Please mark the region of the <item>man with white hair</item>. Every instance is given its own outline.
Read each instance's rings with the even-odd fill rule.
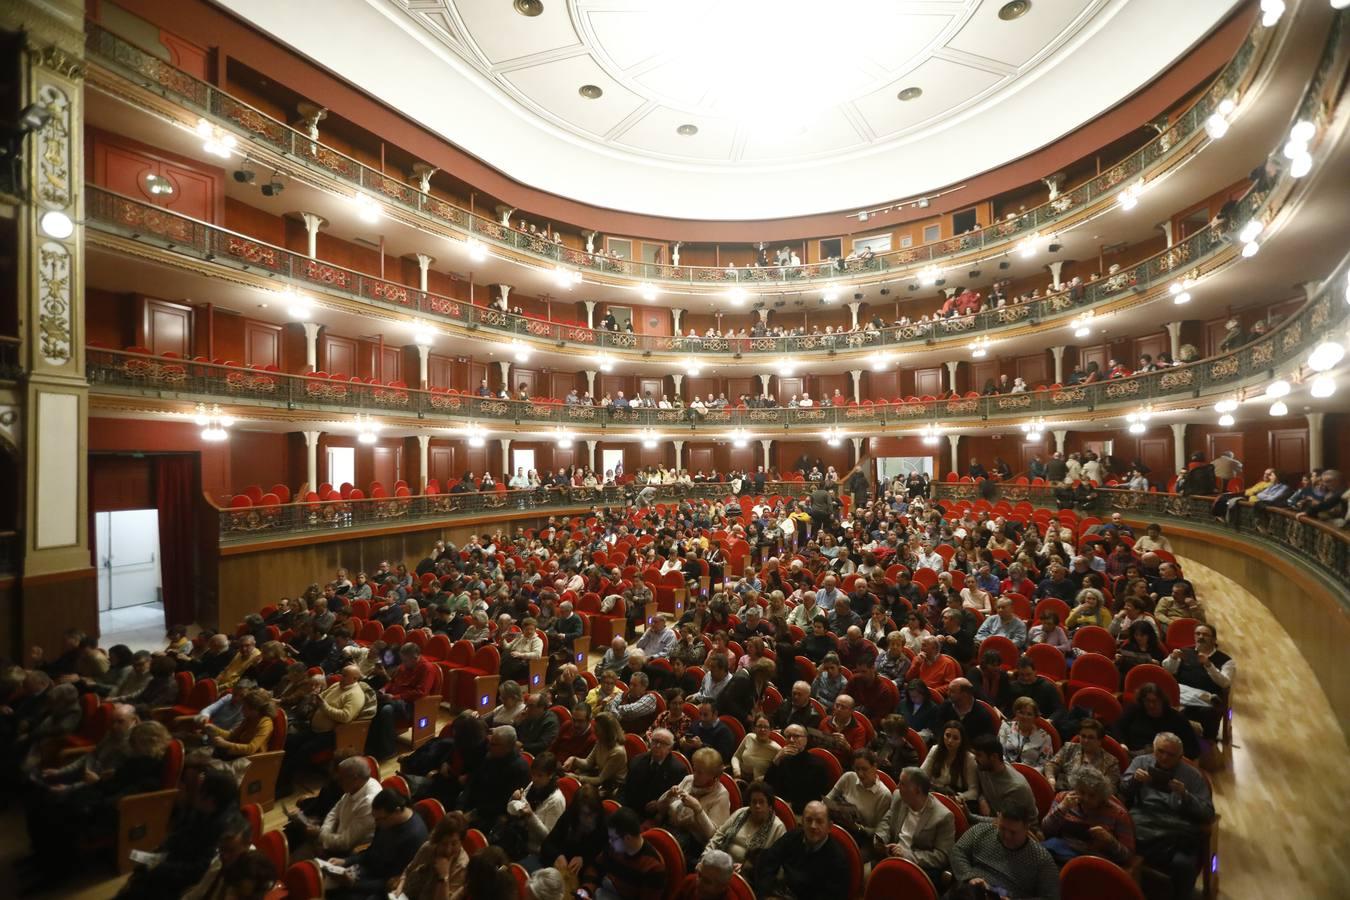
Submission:
[[[617,672],[622,669],[627,658],[628,648],[627,642],[623,636],[617,634],[611,642],[610,647],[604,653],[600,661],[596,666],[597,675],[607,670]]]
[[[675,646],[677,638],[673,630],[669,628],[664,614],[658,613],[654,617],[636,644],[636,648],[642,650],[648,659],[659,658],[668,658]]]
[[[1004,597],[997,600],[995,606],[996,614],[988,617],[982,622],[975,635],[975,639],[978,643],[991,636],[998,635],[1010,640],[1020,649],[1026,648],[1027,638],[1027,628],[1025,622],[1015,615],[1013,608],[1013,601],[1009,598]]]
[[[649,751],[629,761],[628,774],[622,786],[620,799],[623,805],[633,809],[645,819],[650,819],[656,815],[660,799],[672,787],[679,783],[686,773],[683,763],[674,755],[675,739],[671,731],[664,728],[655,728],[649,735]]]
[[[564,892],[565,880],[559,871],[551,866],[534,871],[529,877],[527,884],[527,892],[530,900],[564,900]]]
[[[1215,813],[1209,784],[1198,770],[1183,760],[1183,743],[1175,733],[1161,731],[1153,740],[1153,752],[1135,757],[1123,775],[1121,790],[1138,836],[1136,851],[1151,866],[1167,873],[1171,879],[1174,899],[1183,900],[1192,897],[1207,836],[1198,826],[1213,822]]]
[[[728,896],[728,889],[734,869],[733,858],[723,850],[709,849],[704,851],[696,868],[693,878],[686,878],[685,883],[676,895],[676,900],[722,900]]]
[[[517,789],[525,787],[529,782],[529,768],[517,747],[517,732],[513,726],[504,725],[491,729],[488,736],[487,754],[468,776],[459,800],[459,806],[476,826],[493,827],[506,813],[507,803]]]

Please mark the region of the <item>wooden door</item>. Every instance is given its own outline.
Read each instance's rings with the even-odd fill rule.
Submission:
[[[639,376],[637,386],[639,399],[645,399],[649,394],[654,401],[659,401],[667,392],[665,386],[665,379],[662,377],[647,377]]]
[[[391,496],[394,492],[394,486],[400,477],[401,447],[393,446],[378,446],[373,448],[373,465],[374,481],[378,481]]]
[[[1271,467],[1283,475],[1305,472],[1309,466],[1308,432],[1306,428],[1273,430],[1269,432],[1269,457]]]
[[[511,384],[509,389],[513,398],[523,385],[528,396],[532,397],[539,396],[537,388],[539,379],[536,371],[528,369],[513,368],[510,374]]]
[[[428,446],[428,479],[438,481],[442,491],[448,490],[458,472],[455,462],[456,448],[452,446]]]
[[[1240,432],[1212,432],[1207,435],[1207,458],[1212,460],[1229,451],[1233,452],[1236,459],[1240,462],[1245,461],[1244,444],[1244,434]]]
[[[428,387],[434,387],[445,388],[456,387],[453,380],[453,374],[456,364],[453,358],[434,355],[428,355]]]
[[[380,379],[386,383],[401,380],[405,380],[402,373],[402,354],[399,348],[384,346],[381,351],[381,368]]]
[[[138,297],[142,310],[142,334],[139,343],[159,355],[171,351],[189,359],[192,355],[193,308],[184,305],[146,297]]]
[[[875,401],[896,399],[902,396],[899,371],[889,371],[885,372],[868,372],[864,374],[861,386],[861,399],[871,399]],[[850,389],[847,395],[851,398],[852,394]]]
[[[943,377],[943,369],[939,367],[914,370],[915,386],[915,394],[920,397],[929,396],[935,397],[942,393]]]
[[[696,473],[702,471],[706,473],[712,470],[714,466],[713,455],[713,448],[709,446],[700,446],[696,447],[687,447],[686,454],[688,458],[685,467],[690,473]]]
[[[1041,353],[1017,358],[1015,364],[1016,376],[1022,378],[1028,387],[1033,390],[1036,386],[1052,384],[1053,371],[1046,351]]]
[[[322,342],[322,352],[319,360],[321,369],[329,373],[350,376],[357,374],[357,344],[355,340],[324,334]]]
[[[805,389],[803,376],[786,377],[779,376],[775,378],[776,384],[774,393],[781,406],[788,401],[795,395],[800,395]]]
[[[1136,339],[1134,343],[1135,355],[1133,360],[1121,360],[1132,369],[1137,365],[1139,359],[1146,354],[1152,357],[1156,361],[1159,355],[1170,350],[1170,339],[1164,331],[1149,336]]]
[[[1140,438],[1137,444],[1139,460],[1152,471],[1147,477],[1152,483],[1164,486],[1176,472],[1172,449],[1172,437],[1155,437],[1153,438]],[[1134,461],[1126,459],[1126,464]]]
[[[1109,349],[1105,344],[1096,346],[1080,348],[1080,367],[1086,372],[1090,363],[1097,362],[1101,378],[1105,378],[1108,369]]]
[[[270,365],[282,367],[282,327],[268,323],[245,320],[244,327],[244,365],[264,367]]]
[[[969,367],[970,376],[969,381],[961,387],[962,393],[969,391],[983,392],[987,382],[991,381],[997,386],[1000,366],[998,360],[984,360],[973,364]]]

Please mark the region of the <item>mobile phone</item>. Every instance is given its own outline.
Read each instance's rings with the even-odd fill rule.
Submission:
[[[1167,789],[1172,779],[1170,774],[1153,767],[1150,771],[1150,782],[1155,789],[1163,790]]]

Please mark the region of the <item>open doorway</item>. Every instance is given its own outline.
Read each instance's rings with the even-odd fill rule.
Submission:
[[[155,508],[94,513],[100,633],[106,636],[124,636],[114,642],[142,644],[131,636],[144,637],[152,646],[162,637],[164,624],[160,562],[159,515]],[[143,645],[132,649],[150,649]]]
[[[933,457],[877,457],[877,474],[879,482],[885,482],[897,477],[906,478],[913,472],[925,474],[931,479],[934,474]]]
[[[613,472],[616,479],[623,475],[623,469],[624,451],[621,449],[604,448],[601,453],[602,457],[601,462],[601,474],[608,472]]]
[[[350,484],[355,486],[355,449],[351,447],[334,447],[327,447],[327,466],[328,482],[337,488],[344,484]]]

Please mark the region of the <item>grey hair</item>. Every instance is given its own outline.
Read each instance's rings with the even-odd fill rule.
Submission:
[[[913,766],[909,766],[902,769],[900,773],[900,778],[908,782],[925,794],[930,793],[932,788],[932,781],[928,774],[921,768]]]
[[[338,772],[341,774],[354,777],[360,775],[364,775],[369,778],[369,766],[365,757],[357,756],[353,756],[342,760],[338,765]]]
[[[517,741],[517,733],[515,727],[508,725],[504,725],[493,728],[491,732],[492,737],[496,738],[499,742],[514,746]]]
[[[632,674],[630,678],[630,684],[640,683],[643,687],[647,687],[650,683],[647,675],[643,672],[638,671]]]
[[[546,867],[535,871],[530,875],[527,883],[528,895],[533,900],[563,900],[564,894],[564,881],[562,876],[554,867]]]
[[[1164,731],[1158,733],[1153,740],[1153,746],[1165,745],[1169,744],[1180,749],[1184,747],[1182,740],[1175,733]]]
[[[1106,776],[1096,769],[1087,766],[1083,766],[1076,769],[1071,778],[1070,783],[1073,790],[1100,800],[1104,800],[1113,794],[1111,785]]]
[[[707,867],[720,873],[729,879],[734,869],[734,859],[724,851],[710,848],[704,851],[700,859],[700,867]]]

